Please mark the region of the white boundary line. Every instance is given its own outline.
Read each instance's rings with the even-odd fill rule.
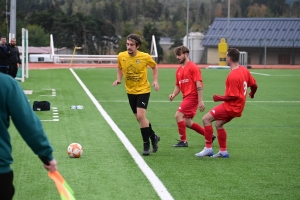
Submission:
[[[266,76],[270,76],[270,74],[266,74],[253,72],[249,72],[252,74],[261,75]]]
[[[59,120],[59,115],[57,107],[52,107],[52,118],[54,119],[50,120],[42,120],[40,121],[49,122],[58,122]]]
[[[152,170],[147,164],[128,139],[125,135],[114,122],[102,107],[100,104],[92,94],[77,75],[71,67],[70,70],[76,79],[82,87],[86,93],[92,101],[100,113],[107,122],[123,144],[130,154],[138,166],[147,178],[151,184],[154,189],[162,200],[172,200],[174,199],[160,180]]]
[[[246,103],[300,103],[300,101],[246,101]],[[125,100],[121,101],[123,100],[111,101],[106,101],[98,100],[98,102],[103,103],[127,103],[129,102]],[[173,102],[178,103],[182,101],[175,101],[169,102],[171,101],[151,101],[151,100],[148,102],[155,103],[171,103]],[[210,103],[215,102],[213,101],[205,101],[203,102]],[[216,101],[215,103],[217,103]]]

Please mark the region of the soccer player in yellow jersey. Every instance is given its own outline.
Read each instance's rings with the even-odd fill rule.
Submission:
[[[156,62],[153,59],[148,53],[140,52],[138,50],[142,43],[140,36],[136,34],[130,34],[126,39],[126,43],[127,51],[119,52],[118,59],[117,80],[113,82],[113,86],[120,84],[122,80],[122,76],[124,76],[125,82],[125,86],[130,106],[137,120],[140,124],[140,129],[142,136],[144,149],[142,155],[150,155],[150,139],[152,146],[154,154],[158,149],[158,142],[160,141],[160,137],[152,130],[151,124],[146,117],[146,112],[150,96],[150,84],[147,77],[148,71],[148,66],[152,68],[153,79],[152,86],[154,86],[156,91],[160,90],[159,89],[158,78],[158,71]]]

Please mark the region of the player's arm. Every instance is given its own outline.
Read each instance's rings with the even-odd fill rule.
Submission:
[[[172,100],[180,93],[180,89],[179,86],[175,85],[175,87],[173,93],[169,95],[169,97],[170,101],[174,101]]]
[[[40,120],[34,112],[28,102],[28,100],[24,93],[22,89],[17,82],[13,82],[11,92],[7,96],[8,101],[7,102],[7,110],[10,115],[13,122],[15,126],[27,144],[39,158],[45,160],[49,162],[53,161],[51,165],[48,170],[55,171],[56,169],[56,161],[54,160],[52,155],[53,149],[45,133]]]
[[[249,94],[250,99],[251,98],[254,98],[254,94],[256,93],[258,87],[256,83],[254,85],[250,86],[250,90],[251,90]]]
[[[249,72],[250,76],[250,82],[249,86],[251,91],[250,90],[249,96],[250,98],[254,98],[254,94],[256,93],[258,87],[255,80],[251,75]]]
[[[156,91],[160,90],[159,89],[158,78],[158,70],[157,66],[156,66],[152,68],[152,72],[153,78],[152,86],[154,86]]]
[[[202,98],[202,94],[203,86],[201,81],[196,81],[196,87],[198,95],[198,106],[200,111],[203,112],[205,109],[204,103]]]
[[[238,99],[238,96],[227,96],[215,95],[214,94],[213,99],[215,102],[222,101],[232,101]]]
[[[123,73],[122,72],[122,68],[121,70],[118,66],[117,73],[117,81],[116,79],[113,83],[113,86],[115,86],[119,84],[121,84],[122,80]]]

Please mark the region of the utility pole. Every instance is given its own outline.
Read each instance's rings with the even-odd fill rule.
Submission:
[[[11,38],[8,39],[15,38],[16,38],[16,0],[11,0],[10,11],[10,30]]]
[[[230,0],[228,0],[228,10],[227,25],[227,44],[229,42],[230,36]]]
[[[187,20],[186,24],[187,22],[186,29],[186,41],[187,39],[186,43],[188,49],[189,47],[189,40],[188,36],[189,32],[188,34],[189,26],[189,0],[187,0],[187,15],[186,19],[187,17],[186,21]]]

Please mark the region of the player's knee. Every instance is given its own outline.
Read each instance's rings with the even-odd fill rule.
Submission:
[[[223,123],[219,122],[221,121],[216,121],[215,126],[217,130],[222,129],[223,129]]]
[[[140,122],[144,120],[145,118],[145,116],[143,115],[138,115],[140,114],[136,115],[136,118],[138,122]]]
[[[176,113],[174,117],[177,122],[184,120],[183,119],[182,115],[181,115],[178,113]]]
[[[205,115],[202,117],[202,121],[204,125],[209,125],[211,122],[208,117],[209,116]]]

